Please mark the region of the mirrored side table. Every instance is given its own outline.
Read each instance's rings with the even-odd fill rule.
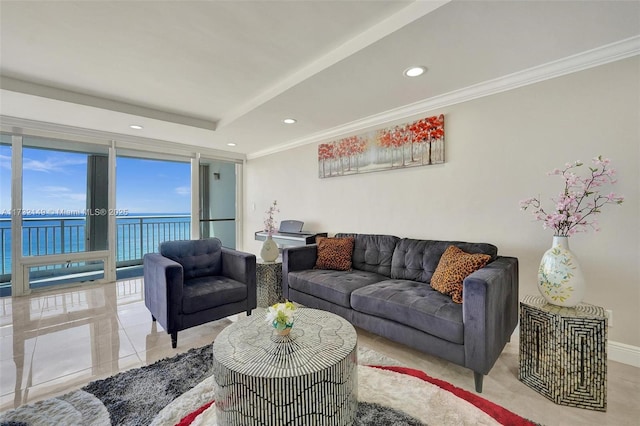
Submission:
[[[266,262],[261,259],[257,259],[256,266],[257,303],[257,307],[268,307],[276,303],[283,301],[282,290],[282,262],[280,258],[274,262]]]

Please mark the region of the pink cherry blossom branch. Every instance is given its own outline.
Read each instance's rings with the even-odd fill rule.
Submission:
[[[616,181],[613,177],[616,171],[608,168],[610,161],[599,156],[592,160],[596,167],[589,167],[590,176],[583,178],[576,175],[572,170],[583,165],[580,161],[565,164],[564,170],[556,169],[548,173],[548,175],[561,175],[564,180],[564,187],[558,198],[552,198],[556,207],[555,212],[549,213],[542,208],[539,198],[530,198],[520,202],[521,210],[533,209],[532,213],[535,219],[543,222],[543,228],[553,228],[556,235],[567,236],[580,232],[585,232],[590,228],[598,231],[597,221],[593,217],[606,204],[622,204],[624,198],[612,192],[607,195],[601,195],[597,189],[608,183],[613,185]]]

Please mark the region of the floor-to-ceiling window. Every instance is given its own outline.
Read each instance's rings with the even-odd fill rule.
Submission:
[[[11,185],[11,163],[12,159],[11,136],[6,134],[0,134],[0,252],[2,253],[0,267],[0,296],[11,295],[11,264],[12,260],[11,251]]]
[[[109,170],[108,147],[42,138],[22,137],[22,208],[14,213],[14,220],[21,222],[22,262],[26,284],[31,289],[76,282],[98,281],[105,278],[105,258],[108,248],[108,216],[112,214],[108,200],[108,180]],[[91,256],[89,252],[104,252],[103,256]]]
[[[235,248],[240,230],[238,193],[242,174],[240,161],[207,158],[178,146],[165,150],[145,143],[108,140],[94,132],[89,135],[64,134],[42,130],[12,134],[12,130],[3,125],[0,143],[0,296],[28,294],[31,290],[87,282],[98,283],[142,274],[142,258],[146,253],[157,251],[159,244],[167,240],[219,237],[226,247]]]
[[[120,269],[119,276],[126,276],[123,268],[140,266],[144,254],[158,251],[159,244],[168,240],[190,239],[191,231],[190,199],[191,193],[191,185],[190,164],[187,159],[183,161],[169,161],[135,157],[118,156],[116,164],[116,204],[118,213],[116,238],[117,264]],[[142,273],[139,267],[129,271],[128,276]]]

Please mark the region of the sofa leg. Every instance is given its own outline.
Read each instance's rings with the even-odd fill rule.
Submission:
[[[252,312],[252,310],[248,310],[246,311],[247,315],[247,316],[251,316]]]
[[[156,319],[152,314],[151,318],[152,316],[152,321],[155,322],[156,322]]]
[[[172,348],[174,348],[174,350],[177,346],[177,331],[171,333],[171,338]]]
[[[474,371],[474,376],[475,388],[476,392],[481,393],[482,393],[483,378],[483,374],[479,373]]]

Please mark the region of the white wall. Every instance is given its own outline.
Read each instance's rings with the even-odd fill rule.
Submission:
[[[588,282],[585,301],[614,311],[614,326],[609,329],[609,340],[640,347],[640,121],[640,58],[636,57],[421,115],[445,114],[446,164],[325,179],[318,179],[317,143],[248,161],[245,171],[245,222],[244,249],[259,254],[260,243],[253,240],[253,232],[262,228],[264,212],[276,198],[282,211],[277,218],[305,220],[305,228],[313,231],[393,234],[402,237],[490,242],[498,246],[500,254],[518,257],[520,262],[520,295],[537,294],[536,275],[541,256],[551,245],[552,231],[543,229],[528,213],[519,210],[519,200],[539,195],[547,202],[563,188],[561,178],[546,176],[546,172],[574,160],[587,161],[600,154],[610,159],[620,175],[614,191],[627,196],[623,206],[607,206],[599,217],[602,231],[570,237],[570,246],[580,260]],[[403,122],[419,117],[407,117]]]

